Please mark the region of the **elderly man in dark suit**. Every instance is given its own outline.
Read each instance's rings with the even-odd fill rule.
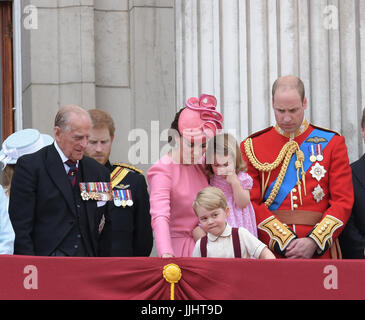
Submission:
[[[354,204],[350,218],[340,238],[341,248],[342,248],[343,258],[354,259],[365,259],[365,153],[360,159],[351,164],[352,172],[352,177],[354,189]],[[361,131],[365,143],[365,110],[364,108],[361,123]]]
[[[93,158],[108,169],[111,175],[111,183],[113,188],[114,200],[111,204],[112,238],[112,256],[149,256],[153,245],[153,238],[151,224],[149,196],[145,179],[141,171],[129,165],[121,163],[111,164],[109,158],[114,137],[115,128],[113,120],[109,114],[102,110],[94,109],[89,111],[93,124],[89,143],[84,153]]]
[[[111,248],[110,235],[111,228],[108,210],[109,206],[107,201],[100,201],[99,197],[87,200],[81,197],[80,184],[90,182],[89,187],[94,186],[93,182],[101,182],[100,186],[106,187],[110,180],[108,171],[94,160],[83,155],[89,139],[91,128],[91,120],[87,111],[77,105],[68,105],[61,108],[56,116],[54,129],[55,143],[36,152],[19,158],[14,174],[10,196],[9,212],[16,236],[14,250],[14,254],[50,256],[109,256]],[[93,193],[98,194],[100,188]]]

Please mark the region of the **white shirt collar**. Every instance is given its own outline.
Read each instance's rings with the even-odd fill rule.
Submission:
[[[215,241],[219,238],[222,237],[227,237],[231,236],[232,232],[232,227],[227,223],[226,222],[226,226],[222,234],[218,236],[216,236],[208,232],[207,236],[210,241]]]
[[[54,144],[56,149],[59,154],[64,165],[66,166],[68,166],[64,163],[70,159],[66,156],[58,145],[55,139]],[[76,166],[78,167],[79,162],[77,159],[77,163]]]

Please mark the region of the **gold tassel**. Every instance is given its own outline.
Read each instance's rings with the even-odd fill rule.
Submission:
[[[167,264],[169,265],[165,265],[163,269],[163,276],[166,281],[170,283],[170,300],[174,300],[174,293],[175,283],[178,283],[182,276],[182,274],[181,270],[179,266],[175,264]]]
[[[305,158],[304,154],[300,149],[296,152],[298,162],[299,160],[300,162],[300,166],[302,171],[301,173],[303,185],[304,194],[306,197],[306,188],[305,173],[303,165]]]

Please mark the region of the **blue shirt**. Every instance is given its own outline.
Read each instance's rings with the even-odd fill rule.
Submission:
[[[8,210],[9,199],[6,194],[2,186],[0,186],[0,254],[13,254],[14,246],[15,234],[9,217]]]

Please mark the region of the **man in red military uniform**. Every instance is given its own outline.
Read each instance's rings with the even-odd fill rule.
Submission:
[[[344,137],[334,132],[308,124],[304,117],[304,111],[307,107],[303,82],[295,76],[284,76],[275,81],[272,92],[272,102],[277,124],[252,135],[240,144],[243,158],[248,163],[248,171],[254,182],[251,192],[251,200],[255,209],[259,238],[269,246],[279,256],[290,258],[341,258],[337,237],[342,231],[350,215],[353,203],[353,190],[350,166]]]

